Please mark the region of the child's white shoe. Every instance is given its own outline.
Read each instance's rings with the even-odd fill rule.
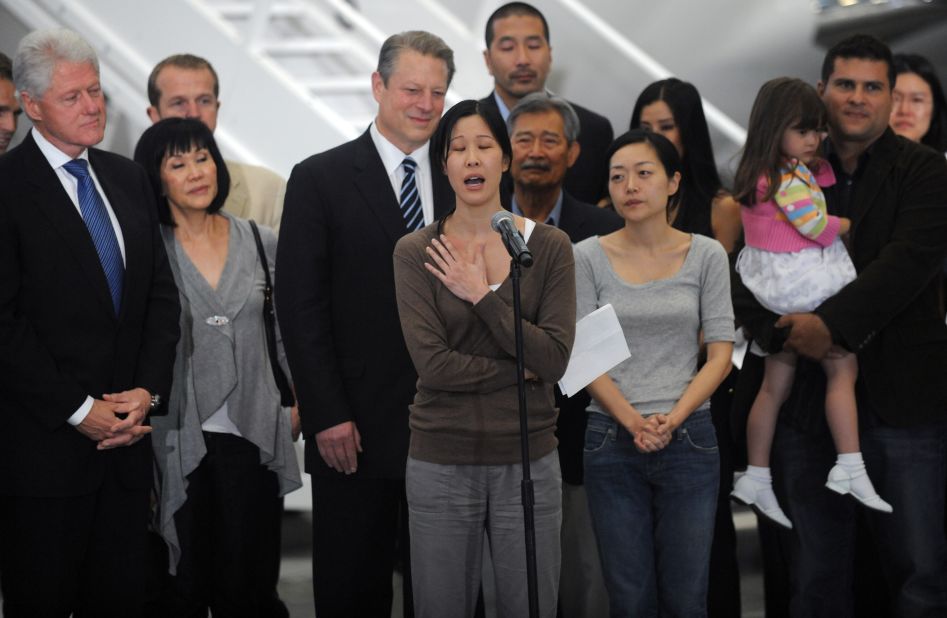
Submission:
[[[840,464],[836,464],[830,471],[826,484],[829,489],[843,495],[849,494],[867,507],[883,512],[891,513],[894,509],[878,495],[863,465],[853,472]]]
[[[788,529],[792,529],[792,524],[780,507],[773,491],[771,480],[758,478],[749,474],[744,474],[736,479],[730,496],[742,504],[752,507],[760,515]]]

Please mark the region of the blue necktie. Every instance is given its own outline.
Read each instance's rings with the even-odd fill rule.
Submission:
[[[405,220],[408,231],[412,232],[421,228],[424,222],[421,200],[416,180],[416,170],[417,164],[412,158],[408,157],[402,162],[405,172],[405,176],[403,180],[400,195],[400,206],[402,214]]]
[[[65,163],[64,168],[78,180],[78,200],[81,214],[91,236],[106,277],[116,315],[120,312],[124,274],[124,266],[118,241],[104,202],[97,190],[88,169],[88,162],[83,159],[76,159]]]

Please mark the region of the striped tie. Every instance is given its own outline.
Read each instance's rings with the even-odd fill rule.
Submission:
[[[64,168],[78,180],[78,198],[81,214],[91,236],[106,277],[116,315],[120,312],[124,274],[124,266],[120,249],[107,209],[88,171],[88,160],[76,159],[65,163]]]
[[[416,180],[416,171],[417,163],[410,157],[406,157],[402,163],[405,173],[400,194],[400,206],[402,214],[405,220],[408,231],[412,232],[421,228],[424,222],[420,196]]]

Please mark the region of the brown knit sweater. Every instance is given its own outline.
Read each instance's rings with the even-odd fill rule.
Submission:
[[[395,247],[394,262],[398,307],[406,344],[419,376],[418,391],[410,411],[410,457],[439,464],[505,465],[520,462],[519,425],[512,291],[512,283],[508,277],[496,291],[488,293],[476,306],[457,298],[422,265],[427,259],[425,250],[438,231],[437,222],[402,238]],[[522,270],[521,285],[525,366],[539,377],[526,383],[531,460],[547,455],[556,447],[555,429],[556,415],[553,388],[566,369],[575,333],[575,284],[573,251],[567,235],[553,227],[538,223],[527,241],[535,264]]]

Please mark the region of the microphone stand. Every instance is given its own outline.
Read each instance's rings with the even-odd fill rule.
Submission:
[[[539,614],[534,513],[534,490],[530,474],[530,464],[527,419],[527,410],[521,310],[520,283],[521,266],[515,256],[511,261],[510,270],[513,292],[514,325],[516,356],[517,385],[518,389],[523,478],[521,484],[521,492],[524,514],[525,541],[529,608],[529,618],[538,618]]]

